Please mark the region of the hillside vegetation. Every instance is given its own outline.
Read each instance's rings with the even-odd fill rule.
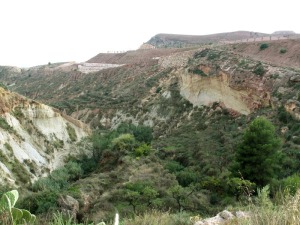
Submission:
[[[112,224],[115,212],[119,212],[123,224],[146,224],[146,220],[158,224],[191,224],[189,217],[198,219],[215,215],[225,208],[233,210],[241,209],[254,214],[244,224],[267,224],[261,212],[274,217],[278,213],[288,222],[287,216],[298,216],[297,209],[298,195],[300,163],[299,153],[300,149],[300,67],[288,54],[291,48],[288,44],[298,42],[293,40],[276,42],[230,45],[173,49],[158,49],[140,50],[124,53],[99,54],[88,62],[95,63],[125,64],[116,68],[110,68],[91,73],[81,73],[75,64],[64,66],[56,64],[24,69],[0,67],[0,81],[8,88],[29,97],[48,103],[67,114],[88,124],[93,130],[93,135],[76,145],[85,149],[86,154],[71,156],[65,161],[65,166],[52,171],[48,177],[43,177],[22,191],[23,197],[18,204],[18,208],[27,209],[37,216],[38,224],[46,224],[59,218],[63,220],[64,214],[58,214],[56,210],[70,215],[71,219],[79,223],[97,223],[104,221],[108,224]],[[78,136],[71,129],[66,127],[70,142],[74,142]],[[291,63],[283,67],[277,63],[280,56]],[[284,205],[288,206],[294,212],[284,214]],[[284,53],[280,52],[284,47],[288,51]],[[264,56],[263,60],[259,60],[259,55]],[[289,224],[298,224],[294,220]],[[66,204],[67,200],[73,204]],[[292,55],[296,57],[296,51]]]

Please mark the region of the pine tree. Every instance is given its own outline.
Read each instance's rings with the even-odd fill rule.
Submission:
[[[236,154],[236,164],[233,169],[236,175],[241,174],[243,177],[245,179],[255,183],[260,187],[267,185],[276,175],[276,170],[279,171],[279,163],[281,143],[280,139],[276,137],[275,130],[274,126],[266,118],[260,117],[253,120],[245,132],[242,141],[238,146]]]

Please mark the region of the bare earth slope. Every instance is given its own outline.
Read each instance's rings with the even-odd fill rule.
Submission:
[[[185,51],[188,49],[149,49],[145,50],[139,49],[141,50],[133,51],[129,51],[122,53],[101,53],[99,54],[87,61],[87,63],[99,63],[120,64],[132,64],[141,63],[153,60],[155,58],[164,56],[169,55],[173,53]]]
[[[289,40],[283,40],[264,42],[240,43],[229,45],[227,49],[230,49],[235,52],[239,54],[253,58],[253,59],[271,63],[279,66],[300,68],[300,39],[291,39]],[[260,50],[260,45],[263,43],[267,43],[269,47],[263,50]]]

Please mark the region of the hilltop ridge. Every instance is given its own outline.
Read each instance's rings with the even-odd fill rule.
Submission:
[[[262,38],[269,39],[270,36],[277,39],[281,38],[281,39],[289,37],[289,38],[298,37],[300,36],[294,32],[290,31],[278,31],[271,34],[263,33],[248,31],[236,31],[234,32],[229,32],[213,34],[203,35],[193,35],[171,34],[162,33],[154,36],[148,41],[146,43],[153,46],[157,48],[161,48],[188,47],[206,44],[220,43],[224,43],[238,41],[251,39],[255,40],[259,40]]]

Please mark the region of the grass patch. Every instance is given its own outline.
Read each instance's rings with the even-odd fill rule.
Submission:
[[[73,142],[77,141],[77,136],[74,128],[68,123],[67,122],[67,127],[66,127],[70,140]]]
[[[138,215],[131,219],[126,219],[121,223],[124,225],[174,225],[185,225],[190,224],[189,218],[188,214],[184,213],[175,214],[171,214],[168,212],[151,211],[142,215]]]
[[[13,129],[7,122],[3,117],[0,117],[0,127],[5,130],[8,131],[12,131]]]

